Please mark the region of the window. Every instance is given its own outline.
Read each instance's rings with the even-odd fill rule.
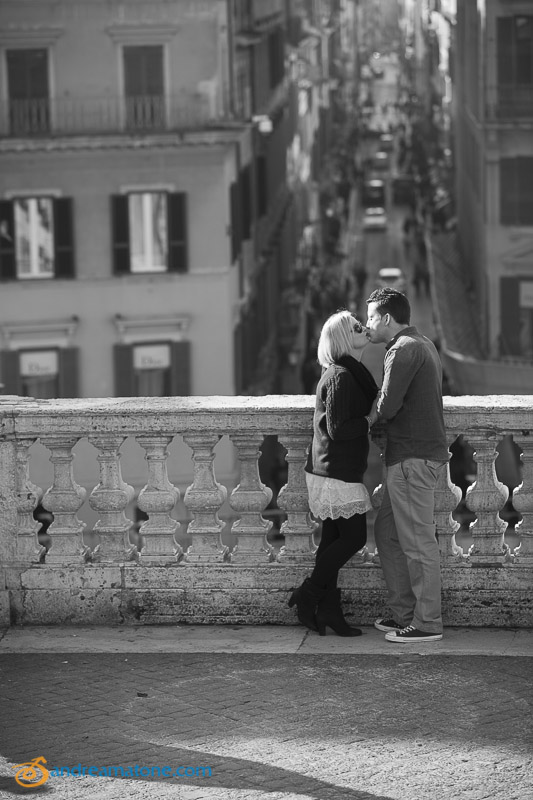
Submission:
[[[500,217],[502,225],[533,225],[533,157],[518,157],[510,159],[502,159],[500,163]]]
[[[285,49],[283,28],[277,27],[268,35],[268,50],[269,70],[270,88],[273,89],[283,80],[285,73],[285,56],[284,51]]]
[[[513,116],[530,116],[533,112],[533,16],[511,16],[497,18],[497,72],[499,89],[498,104],[499,115],[504,117]]]
[[[15,254],[18,278],[46,277],[53,277],[54,256],[53,251],[53,204],[51,198],[22,198],[14,201],[15,241]]]
[[[124,88],[126,108],[126,128],[145,129],[161,128],[165,121],[163,66],[163,48],[160,44],[152,46],[124,46],[123,51],[124,81]]]
[[[74,253],[72,211],[72,200],[68,198],[42,197],[16,197],[11,200],[0,200],[0,280],[21,279],[72,278],[74,274]]]
[[[45,399],[58,397],[59,391],[59,367],[58,354],[56,350],[42,350],[44,351],[19,352],[19,365],[21,381],[21,392],[23,396]]]
[[[171,395],[171,350],[169,344],[134,345],[133,354],[133,359],[135,390],[136,396],[147,396],[162,397]]]
[[[190,341],[177,341],[175,342],[150,342],[130,344],[117,344],[114,349],[115,367],[115,380],[116,396],[187,396],[191,394]]]
[[[9,123],[11,135],[39,134],[48,132],[50,124],[49,105],[48,62],[48,53],[46,49],[17,49],[7,51],[6,55],[8,95],[9,99]]]
[[[3,393],[32,397],[40,399],[48,399],[56,397],[65,398],[79,397],[78,380],[78,347],[18,350],[4,351],[0,353],[0,361],[2,370],[1,381],[4,385]]]
[[[145,191],[111,197],[112,209],[113,241],[113,261],[115,274],[176,272],[184,272],[188,269],[186,198],[185,193],[174,193]]]
[[[150,193],[146,192],[130,194],[128,200],[129,221],[131,253],[131,272],[166,271],[168,266],[167,204],[167,195],[163,193]]]

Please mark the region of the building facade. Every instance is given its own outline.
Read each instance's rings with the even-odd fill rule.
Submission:
[[[472,373],[483,380],[477,391],[533,393],[533,24],[533,13],[529,3],[518,0],[489,0],[457,3],[456,72],[454,79],[454,126],[456,150],[456,192],[459,248],[474,305],[471,309],[479,335],[481,352],[492,368]],[[465,393],[475,387],[464,376]]]
[[[335,3],[300,4],[281,0],[98,0],[88,3],[77,0],[6,0],[0,7],[0,376],[4,393],[40,398],[83,397],[266,394],[282,390],[280,374],[293,342],[282,340],[283,295],[298,264],[298,251],[315,189],[310,166],[320,137],[321,109],[328,107],[326,30],[320,25],[334,16]],[[93,452],[82,443],[76,453],[77,481],[89,486],[97,473]],[[292,61],[287,29],[295,24],[317,45],[303,66],[307,52],[297,37]],[[192,472],[191,458],[175,457],[172,480],[185,486]],[[235,457],[229,445],[220,443],[219,468],[226,477],[235,472]],[[122,450],[125,472],[129,465],[127,441]],[[34,469],[51,472],[36,456]],[[140,476],[128,475],[135,487]]]

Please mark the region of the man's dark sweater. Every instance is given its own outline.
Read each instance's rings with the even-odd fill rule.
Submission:
[[[434,344],[412,325],[400,331],[388,344],[384,362],[384,377],[377,408],[378,415],[387,421],[387,440],[384,463],[389,467],[410,457],[445,462],[449,458],[443,414],[442,391],[442,369],[440,360]]]
[[[338,359],[338,362],[325,369],[317,386],[313,433],[313,439],[305,469],[309,472],[320,476],[333,478],[350,483],[361,483],[366,469],[369,448],[368,431],[368,423],[365,417],[369,413],[378,388],[371,374],[366,367],[352,357],[347,355]]]

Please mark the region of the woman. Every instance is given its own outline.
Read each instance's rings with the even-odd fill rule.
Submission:
[[[350,627],[343,616],[337,582],[339,570],[366,542],[366,511],[372,508],[368,492],[362,482],[367,465],[369,446],[367,417],[378,389],[373,377],[359,359],[368,341],[363,325],[348,311],[341,311],[332,315],[323,326],[318,346],[318,361],[324,370],[317,387],[312,442],[306,467],[310,509],[314,515],[322,520],[322,535],[313,572],[291,596],[289,606],[296,604],[300,622],[324,636],[328,625],[340,636],[359,636],[360,629]]]

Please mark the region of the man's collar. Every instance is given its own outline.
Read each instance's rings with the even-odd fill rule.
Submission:
[[[411,325],[400,330],[386,345],[386,350],[389,350],[396,342],[400,336],[407,334],[418,333],[417,328]]]

